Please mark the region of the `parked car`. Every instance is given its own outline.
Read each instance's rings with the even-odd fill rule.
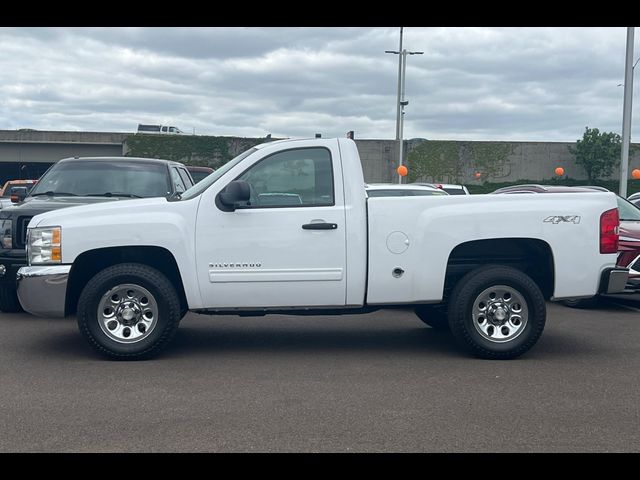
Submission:
[[[640,208],[616,194],[620,220],[619,235],[619,244],[617,266],[629,268],[629,278],[627,284],[627,289],[640,291]],[[605,188],[596,186],[554,186],[533,184],[504,187],[492,192],[492,194],[553,193],[573,193],[603,191],[609,191]],[[566,305],[585,308],[593,306],[598,300],[597,296],[590,299],[576,299],[563,301]]]
[[[449,194],[445,191],[438,188],[424,185],[406,184],[390,184],[381,183],[377,184],[365,184],[365,191],[368,197],[385,197],[408,196],[422,196],[445,195]]]
[[[637,192],[632,194],[627,197],[627,200],[635,204],[637,203],[635,202],[640,202],[640,192]]]
[[[633,204],[638,207],[640,207],[640,192],[636,192],[628,197],[627,200]]]
[[[186,167],[189,172],[195,183],[199,182],[215,171],[213,168],[204,166],[191,166],[187,165]]]
[[[176,196],[194,185],[193,180],[183,164],[176,162],[158,159],[144,159],[125,157],[97,157],[93,158],[69,158],[58,161],[45,173],[21,203],[0,210],[0,310],[6,312],[20,311],[20,305],[16,293],[16,271],[28,262],[25,249],[27,226],[32,217],[43,212],[92,203],[117,201],[134,198]],[[128,234],[124,230],[122,234],[125,239]]]
[[[462,185],[453,184],[437,183],[415,183],[412,185],[421,185],[430,186],[435,188],[442,189],[450,195],[468,195],[470,194],[466,186]]]
[[[28,193],[31,189],[37,182],[34,178],[29,180],[10,180],[6,182],[0,190],[0,209],[11,205],[11,195],[13,191],[14,187],[26,187]]]

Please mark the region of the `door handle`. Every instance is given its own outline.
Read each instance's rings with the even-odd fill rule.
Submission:
[[[318,222],[314,223],[303,224],[301,229],[310,230],[333,230],[338,228],[338,225],[335,223]]]

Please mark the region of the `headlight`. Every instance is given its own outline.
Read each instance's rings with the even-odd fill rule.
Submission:
[[[7,249],[12,249],[12,222],[11,218],[6,220],[0,220],[0,247]]]
[[[45,227],[41,228],[34,228],[28,229],[27,236],[27,254],[30,265],[37,264],[42,264],[61,263],[61,227]]]

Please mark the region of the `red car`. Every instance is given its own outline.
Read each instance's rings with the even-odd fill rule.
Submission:
[[[640,208],[616,194],[620,219],[619,242],[617,265],[629,268],[629,278],[627,286],[628,289],[640,291]],[[543,193],[566,193],[604,191],[609,191],[603,187],[587,186],[578,187],[539,185],[517,185],[502,188],[490,193],[498,194]],[[566,305],[584,307],[593,305],[596,301],[595,296],[594,299],[580,299],[563,301]]]

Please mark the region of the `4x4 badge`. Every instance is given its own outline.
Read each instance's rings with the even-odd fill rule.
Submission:
[[[554,224],[565,223],[570,223],[579,224],[582,216],[576,215],[571,215],[561,216],[557,215],[555,216],[550,216],[544,219],[544,223],[550,223]]]

